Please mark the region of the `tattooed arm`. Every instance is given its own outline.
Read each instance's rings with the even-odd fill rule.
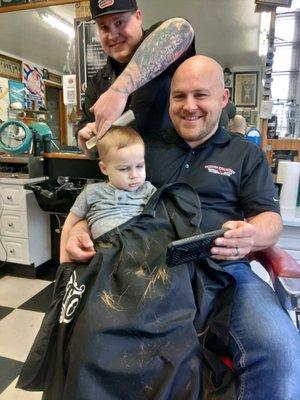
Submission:
[[[129,95],[157,76],[166,69],[184,53],[188,49],[192,42],[194,37],[193,29],[187,21],[181,18],[172,18],[164,22],[148,36],[144,40],[139,47],[123,72],[106,92],[101,95],[91,109],[95,113],[96,127],[99,138],[108,130],[111,125],[122,113],[126,106],[127,100]]]

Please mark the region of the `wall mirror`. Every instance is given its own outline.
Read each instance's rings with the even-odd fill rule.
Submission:
[[[0,13],[1,38],[0,53],[24,61],[45,71],[47,76],[47,71],[59,77],[65,74],[75,74],[76,67],[75,62],[74,29],[75,4],[65,4],[56,6],[37,8]],[[64,106],[63,101],[62,85],[60,81],[55,79],[45,80],[45,94],[47,114],[46,121],[50,127],[56,142],[59,145],[73,144],[72,131],[73,123],[69,119],[73,109]],[[9,110],[8,118],[14,118],[14,112]],[[34,115],[35,118],[43,118],[42,114]],[[62,26],[62,30],[58,29],[56,25]],[[28,115],[32,116],[30,112]]]
[[[69,36],[65,33],[51,26],[51,19],[56,18],[63,25],[73,31],[73,21],[75,17],[75,4],[63,5],[4,13],[0,13],[1,39],[0,50],[17,58],[24,59],[45,67],[60,74],[68,70],[75,72],[74,49],[72,49],[74,36]]]

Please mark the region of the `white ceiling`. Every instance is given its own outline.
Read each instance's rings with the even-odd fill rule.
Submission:
[[[144,20],[144,28],[149,26],[156,21],[175,16],[182,16],[189,20],[195,30],[197,52],[216,58],[224,67],[260,65],[261,61],[258,55],[258,43],[260,15],[254,12],[254,0],[137,0],[142,11]],[[66,57],[68,50],[66,36],[44,23],[38,15],[37,9],[0,14],[0,33],[1,37],[0,52],[5,52],[30,61],[54,71],[62,72],[67,63]],[[72,21],[72,16],[75,16],[74,5],[51,7],[54,11],[68,20]]]

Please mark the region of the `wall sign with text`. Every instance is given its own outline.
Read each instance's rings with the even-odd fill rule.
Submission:
[[[3,55],[0,54],[0,76],[5,78],[18,80],[22,80],[22,61]]]
[[[94,76],[97,72],[106,62],[107,57],[101,46],[99,39],[96,25],[94,21],[88,21],[80,19],[76,19],[75,24],[76,57],[77,69],[77,82],[79,105],[80,109],[83,102],[88,79]]]

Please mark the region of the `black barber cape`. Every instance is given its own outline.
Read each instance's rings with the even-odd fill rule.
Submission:
[[[166,246],[172,241],[200,233],[201,207],[197,193],[187,184],[176,183],[163,186],[151,198],[142,213],[124,224],[101,236],[97,242],[97,253],[89,265],[62,264],[58,270],[53,301],[37,336],[21,373],[17,386],[26,390],[44,390],[43,399],[52,400],[159,400],[236,399],[231,378],[216,353],[225,354],[228,340],[228,325],[234,290],[232,278],[211,260],[181,265],[173,268],[165,267]]]

